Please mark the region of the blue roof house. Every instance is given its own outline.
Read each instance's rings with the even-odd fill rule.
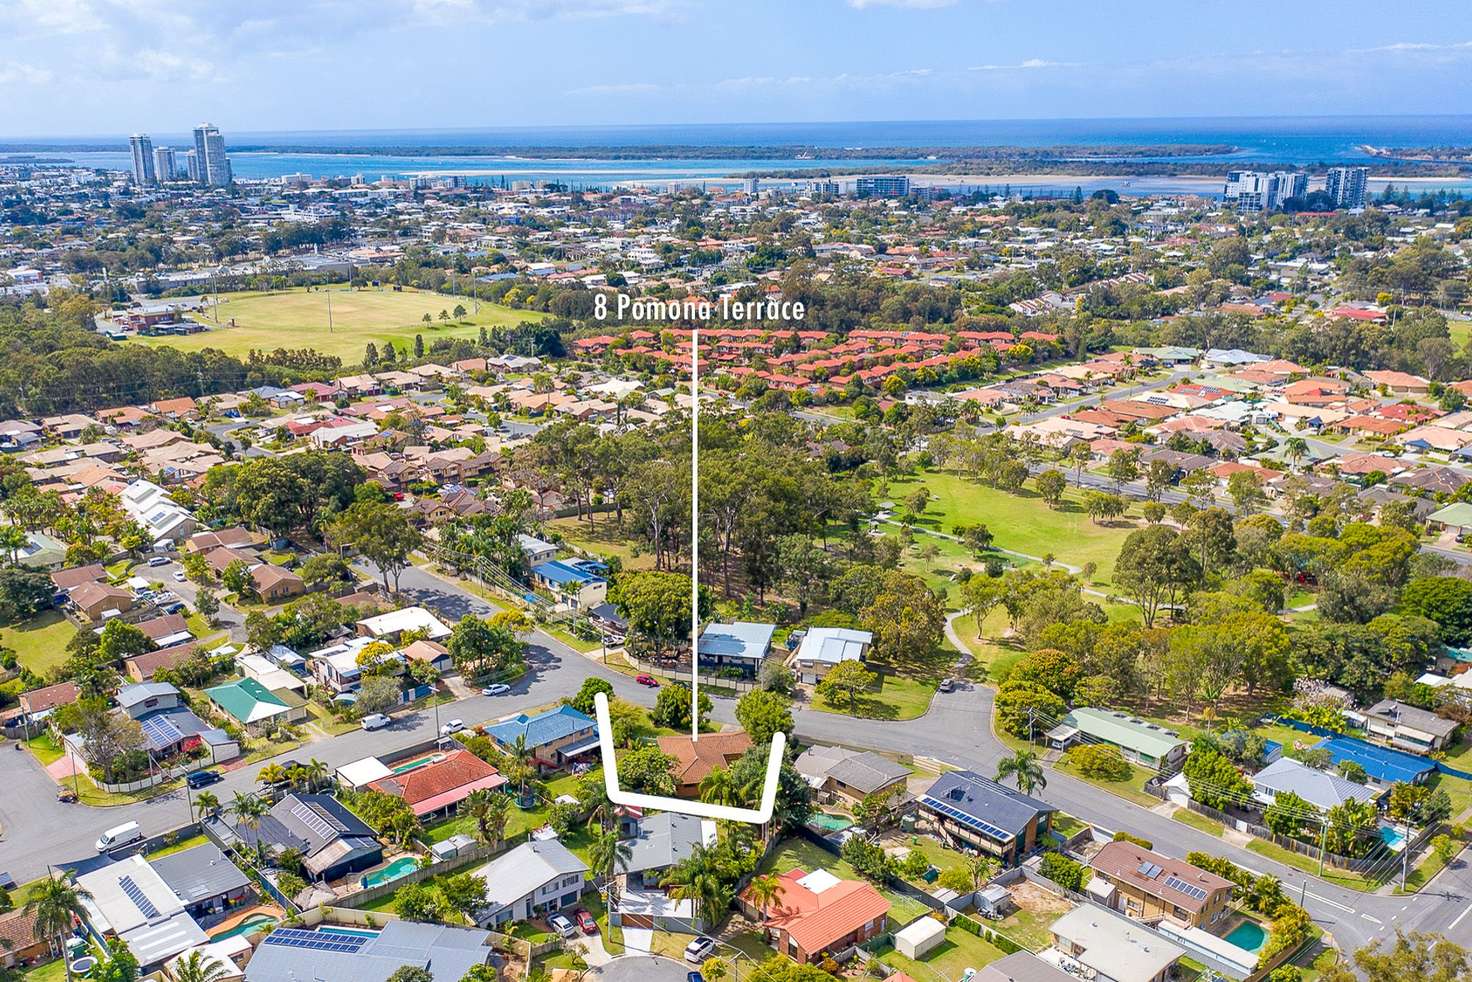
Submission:
[[[574,758],[596,751],[598,744],[595,721],[571,706],[564,705],[532,716],[522,714],[485,727],[486,734],[503,749],[510,749],[520,737],[532,753],[534,762],[540,767],[558,769],[568,765]]]
[[[1335,736],[1322,739],[1315,747],[1329,751],[1332,762],[1336,767],[1345,761],[1353,761],[1363,767],[1369,778],[1379,784],[1387,785],[1399,782],[1418,783],[1427,779],[1436,769],[1435,763],[1426,757],[1375,745],[1353,737]]]
[[[575,609],[588,610],[605,602],[607,594],[607,580],[594,564],[554,559],[538,563],[530,567],[530,575],[533,585],[552,594],[561,602]]]

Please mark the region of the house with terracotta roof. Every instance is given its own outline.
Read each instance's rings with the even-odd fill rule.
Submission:
[[[48,936],[39,940],[36,928],[36,912],[17,908],[0,916],[0,966],[10,967],[34,965],[49,958],[55,951],[54,938]]]
[[[767,943],[778,952],[804,964],[819,962],[827,954],[840,952],[875,937],[884,931],[890,903],[874,886],[864,881],[844,880],[821,868],[809,873],[800,868],[794,868],[778,876],[780,891],[775,899],[763,909],[751,899],[749,889],[738,898],[745,913],[763,923]]]
[[[132,591],[98,582],[88,582],[75,587],[69,591],[69,599],[78,611],[94,623],[102,620],[107,612],[114,611],[121,613],[131,610],[137,605]]]
[[[1423,395],[1428,393],[1430,384],[1426,378],[1401,371],[1387,370],[1371,370],[1364,373],[1366,378],[1377,387],[1397,395],[1413,394]]]
[[[660,751],[675,759],[670,769],[676,785],[676,794],[682,797],[697,797],[700,783],[715,769],[728,767],[754,745],[751,739],[743,730],[724,733],[703,734],[698,741],[686,735],[677,734],[658,737]]]
[[[1132,842],[1122,840],[1107,843],[1089,863],[1095,874],[1088,885],[1090,896],[1134,919],[1149,922],[1170,919],[1184,926],[1202,928],[1218,923],[1230,913],[1229,906],[1234,885],[1231,881],[1180,860],[1166,856]]]
[[[393,774],[373,782],[369,786],[374,790],[403,799],[418,817],[447,814],[475,791],[496,789],[506,784],[506,778],[494,767],[467,750],[456,749],[426,764]]]
[[[77,701],[80,693],[76,683],[65,681],[41,688],[21,693],[19,697],[19,705],[26,722],[34,722],[43,718],[58,706],[69,704]]]

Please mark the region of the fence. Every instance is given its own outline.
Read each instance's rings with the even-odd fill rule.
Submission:
[[[630,654],[625,648],[624,659],[640,671],[651,675],[676,681],[688,681],[691,674],[689,663],[683,664],[665,665],[644,660]],[[729,689],[743,694],[759,687],[759,683],[753,679],[737,679],[702,672],[699,676],[699,684],[702,689]]]
[[[484,861],[513,846],[529,840],[529,832],[525,832],[505,840],[497,846],[490,846],[478,843],[458,853],[452,858],[421,867],[390,881],[370,887],[366,887],[338,899],[339,905],[346,907],[359,907],[392,893],[407,885],[416,883]]]
[[[152,773],[147,777],[133,781],[116,783],[106,782],[93,778],[93,782],[102,790],[111,793],[131,793],[150,788],[167,782],[199,769],[201,765],[197,760]]]

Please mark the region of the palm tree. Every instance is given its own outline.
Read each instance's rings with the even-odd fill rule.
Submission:
[[[579,786],[579,805],[586,812],[589,823],[595,820],[603,827],[608,827],[614,821],[614,805],[608,797],[606,785],[600,769],[590,773]]]
[[[205,790],[195,795],[195,803],[201,816],[211,816],[219,813],[221,809],[221,803],[217,795],[212,792]]]
[[[327,785],[330,779],[331,769],[326,763],[313,757],[303,768],[308,791],[315,791]]]
[[[1000,761],[997,766],[996,780],[1000,782],[1010,777],[1014,778],[1018,790],[1024,794],[1032,794],[1046,787],[1046,778],[1038,755],[1030,750],[1022,749],[1017,751],[1011,756]]]
[[[25,912],[34,917],[34,929],[37,939],[55,939],[63,961],[67,979],[71,981],[72,973],[66,947],[66,938],[73,930],[76,923],[85,917],[83,901],[92,899],[91,893],[77,884],[72,873],[67,872],[44,879],[30,887],[24,907]]]
[[[620,838],[617,829],[609,828],[594,833],[589,849],[590,863],[596,876],[603,876],[605,887],[605,909],[613,911],[617,894],[617,874],[619,867],[627,863],[632,854],[632,847],[627,841]]]
[[[754,876],[749,883],[746,891],[752,902],[762,912],[764,918],[775,903],[781,898],[784,888],[781,880],[777,875],[769,873]]]
[[[175,982],[218,982],[229,974],[219,959],[204,954],[198,950],[193,950],[185,957],[174,963],[170,969]]]
[[[228,809],[235,818],[237,824],[255,832],[259,829],[260,821],[269,810],[264,800],[237,790]],[[258,860],[263,860],[265,849],[264,841],[255,835],[254,847]]]
[[[508,776],[518,785],[518,801],[525,801],[527,784],[533,773],[533,750],[526,744],[525,734],[519,734],[507,752]]]
[[[288,772],[279,764],[272,763],[264,766],[258,773],[258,783],[264,786],[281,784],[288,779]]]
[[[1297,464],[1309,454],[1309,448],[1306,440],[1301,437],[1290,437],[1283,443],[1284,455],[1291,463]]]
[[[739,791],[728,768],[715,768],[700,782],[699,793],[701,802],[729,805],[735,804]]]
[[[691,854],[670,870],[663,881],[663,885],[671,887],[670,895],[678,900],[691,900],[695,902],[700,916],[707,928],[713,928],[730,901],[729,887],[716,855],[701,844],[696,844]]]
[[[484,845],[493,846],[503,839],[509,816],[510,799],[504,794],[486,789],[480,789],[469,794],[460,804],[459,811],[473,821],[475,838]]]

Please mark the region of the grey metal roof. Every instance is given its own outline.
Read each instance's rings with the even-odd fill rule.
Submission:
[[[475,965],[486,963],[492,954],[485,931],[397,920],[391,922],[377,935],[356,951],[327,951],[265,943],[258,946],[246,968],[246,982],[301,982],[306,979],[324,982],[384,982],[398,969],[408,965],[424,968],[437,980],[458,981]]]
[[[250,886],[250,879],[227,858],[215,844],[208,843],[151,860],[150,864],[169,887],[186,905],[191,905]]]
[[[776,626],[769,624],[747,622],[713,623],[704,628],[699,640],[699,654],[707,656],[759,660],[766,656]]]
[[[1441,737],[1449,736],[1460,724],[1436,714],[1393,699],[1385,699],[1365,711],[1366,716],[1393,723],[1400,724]]]
[[[696,844],[707,843],[706,829],[707,823],[714,838],[714,823],[689,815],[673,813],[660,813],[643,817],[638,823],[638,834],[629,842],[631,853],[627,862],[620,860],[620,868],[625,872],[638,872],[668,868],[680,862],[692,853]]]
[[[982,968],[975,977],[974,982],[1076,982],[1076,977],[1068,974],[1026,951],[1011,954]]]
[[[1368,787],[1311,767],[1291,758],[1281,757],[1251,777],[1254,786],[1271,791],[1275,794],[1291,792],[1323,811],[1335,807],[1350,799],[1368,802],[1376,800],[1380,795]]]
[[[909,776],[909,769],[872,751],[856,751],[845,747],[812,747],[797,758],[795,768],[805,777],[823,778],[830,777],[865,794],[870,794]]]

